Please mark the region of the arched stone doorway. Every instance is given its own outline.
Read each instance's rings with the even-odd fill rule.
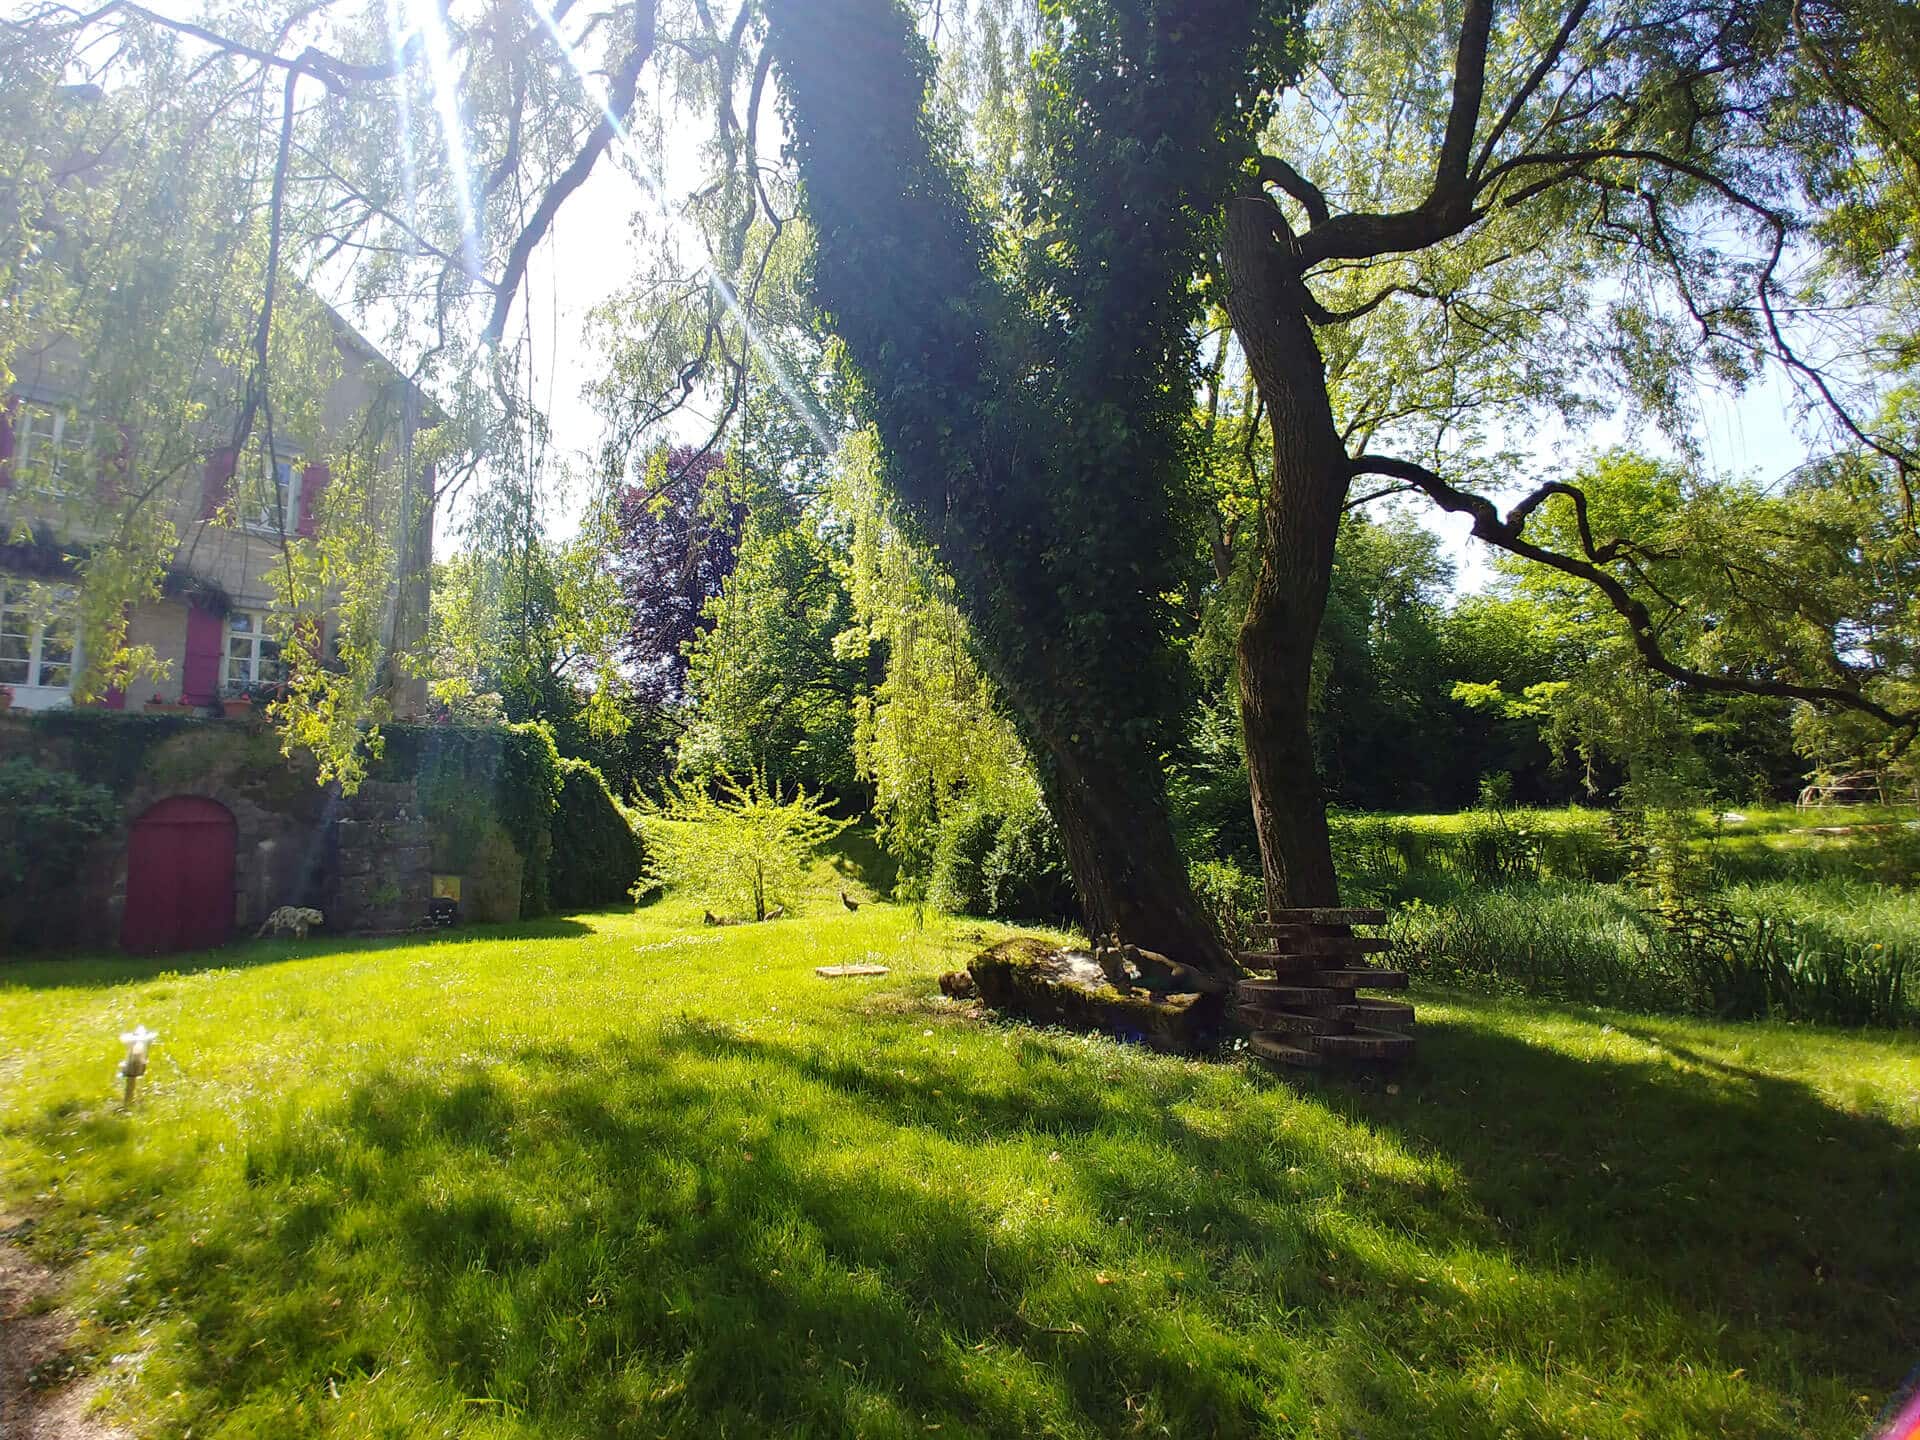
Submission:
[[[126,950],[151,953],[207,948],[225,943],[232,934],[235,911],[236,822],[232,812],[216,801],[196,796],[177,796],[159,801],[134,821],[129,838],[121,943]]]

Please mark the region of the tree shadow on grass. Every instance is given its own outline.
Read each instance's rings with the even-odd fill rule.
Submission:
[[[142,982],[165,974],[188,975],[209,971],[250,969],[347,953],[362,954],[429,945],[461,945],[485,941],[582,937],[596,932],[589,918],[551,918],[496,925],[425,929],[399,935],[367,936],[316,934],[304,941],[236,939],[234,943],[216,949],[155,955],[111,953],[0,959],[0,989],[56,989]]]
[[[1319,1101],[1355,1123],[1390,1130],[1419,1151],[1442,1155],[1460,1172],[1478,1210],[1518,1252],[1542,1264],[1596,1264],[1646,1285],[1682,1308],[1719,1317],[1737,1344],[1768,1345],[1788,1336],[1796,1362],[1885,1394],[1920,1352],[1920,1319],[1909,1299],[1920,1282],[1920,1148],[1914,1128],[1841,1107],[1795,1079],[1704,1055],[1656,1029],[1622,1031],[1646,1047],[1642,1059],[1595,1058],[1524,1040],[1492,1021],[1421,1024],[1419,1063],[1391,1095],[1378,1085],[1320,1088]]]
[[[1426,1027],[1421,1064],[1399,1088],[1322,1086],[1305,1095],[1238,1065],[1126,1064],[1106,1045],[1034,1032],[1003,1033],[1007,1064],[923,1034],[924,1017],[883,1017],[832,1040],[682,1020],[625,1040],[523,1046],[505,1065],[369,1075],[340,1103],[248,1139],[241,1195],[190,1244],[154,1241],[135,1285],[134,1312],[183,1307],[195,1324],[180,1364],[231,1413],[327,1394],[370,1405],[401,1365],[528,1434],[1094,1434],[1254,1435],[1314,1426],[1325,1434],[1553,1434],[1539,1415],[1606,1403],[1645,1414],[1607,1433],[1836,1434],[1833,1388],[1881,1393],[1899,1378],[1916,1333],[1893,1300],[1920,1279],[1902,1228],[1919,1182],[1910,1132],[1832,1108],[1803,1087],[1762,1074],[1703,1077],[1662,1059],[1590,1061],[1471,1022]]]

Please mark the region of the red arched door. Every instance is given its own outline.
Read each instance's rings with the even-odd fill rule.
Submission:
[[[230,938],[235,910],[235,818],[222,804],[201,797],[179,796],[158,802],[138,819],[131,829],[121,943],[128,950],[150,953],[205,948],[225,943]]]

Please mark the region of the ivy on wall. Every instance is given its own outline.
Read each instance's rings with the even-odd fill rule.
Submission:
[[[385,726],[386,752],[369,774],[376,781],[417,780],[421,803],[433,834],[436,865],[471,874],[484,858],[487,838],[496,824],[522,858],[520,914],[523,918],[623,901],[640,869],[640,849],[597,769],[585,762],[560,757],[549,730],[536,722],[501,727]]]

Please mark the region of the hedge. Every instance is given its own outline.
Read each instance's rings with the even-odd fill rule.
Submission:
[[[643,848],[638,837],[618,809],[601,773],[586,760],[562,759],[560,800],[552,821],[550,884],[552,904],[562,912],[625,904],[642,868]]]
[[[383,727],[384,755],[368,772],[375,781],[417,779],[422,806],[434,834],[436,862],[466,872],[478,858],[477,849],[494,822],[503,829],[522,859],[521,917],[624,903],[641,867],[641,846],[617,808],[599,771],[585,761],[560,757],[549,729],[535,721],[507,726],[477,727],[394,725]]]

